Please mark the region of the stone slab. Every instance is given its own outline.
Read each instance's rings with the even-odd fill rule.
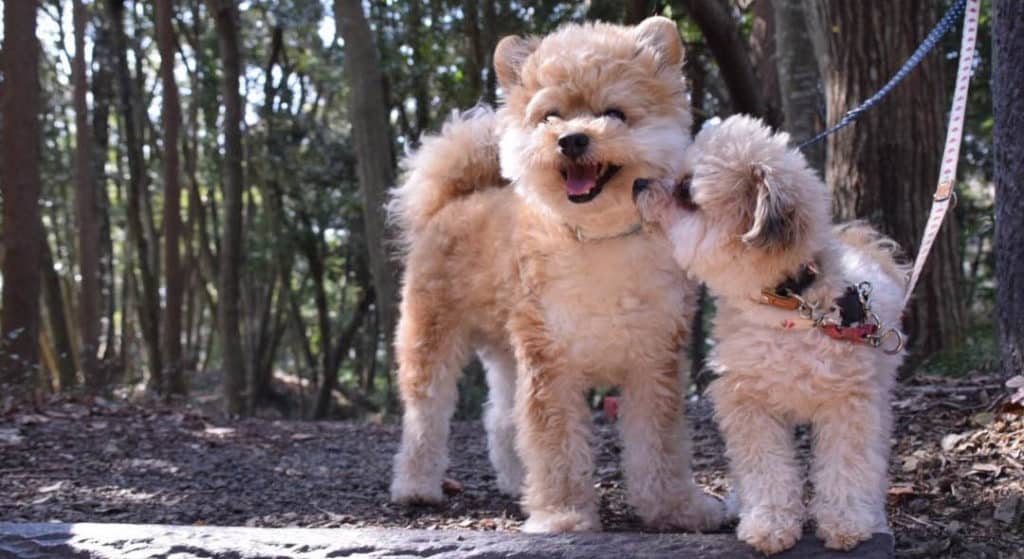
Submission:
[[[260,528],[78,523],[74,524],[0,523],[0,558],[36,559],[51,558],[88,559],[183,559],[195,557],[212,559],[315,558],[423,558],[446,559],[463,558],[486,559],[613,559],[670,557],[674,559],[759,559],[764,556],[737,541],[731,534],[637,533],[605,533],[546,535],[533,535],[514,532],[490,532],[445,530]],[[781,559],[797,558],[818,559],[888,559],[894,556],[893,537],[887,534],[878,534],[848,554],[827,550],[809,533],[796,547],[774,557]]]

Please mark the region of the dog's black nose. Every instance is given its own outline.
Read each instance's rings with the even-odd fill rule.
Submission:
[[[643,178],[639,178],[634,181],[633,186],[632,194],[634,201],[643,191],[647,190],[650,185],[650,180]]]
[[[586,134],[580,133],[572,133],[561,136],[558,140],[561,152],[566,156],[572,159],[578,158],[585,153],[589,145],[589,138]]]

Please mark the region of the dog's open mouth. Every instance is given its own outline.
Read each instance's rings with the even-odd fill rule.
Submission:
[[[584,203],[593,200],[601,191],[604,185],[620,170],[620,166],[605,163],[583,164],[569,162],[561,170],[561,174],[564,181],[568,199],[574,203]]]

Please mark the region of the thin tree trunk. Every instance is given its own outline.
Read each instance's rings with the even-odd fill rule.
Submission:
[[[149,239],[143,223],[143,199],[146,195],[146,182],[139,122],[140,113],[136,104],[137,92],[129,71],[127,53],[127,40],[124,27],[124,0],[108,0],[108,9],[111,21],[117,62],[118,85],[125,143],[129,167],[129,178],[127,190],[127,209],[128,237],[135,246],[142,289],[137,307],[150,367],[149,388],[159,393],[165,391],[159,329],[160,313],[158,280],[153,271]]]
[[[71,341],[60,278],[55,269],[53,256],[48,242],[43,237],[40,247],[42,258],[43,299],[46,307],[49,320],[58,383],[61,391],[66,392],[74,389],[77,385],[77,381],[73,347]]]
[[[239,85],[241,67],[239,50],[237,5],[232,0],[207,0],[215,16],[223,68],[222,94],[225,111],[224,116],[225,138],[224,226],[220,250],[220,270],[219,311],[221,342],[223,350],[224,384],[226,411],[232,415],[247,414],[247,376],[242,351],[240,325],[240,270],[242,262],[242,199],[243,185],[241,121],[242,107]]]
[[[937,178],[946,121],[947,91],[941,56],[933,52],[886,99],[852,126],[829,137],[826,178],[834,193],[834,211],[839,219],[866,218],[893,238],[910,254],[914,254],[928,215]],[[936,22],[939,0],[891,0],[884,11],[863,9],[858,3],[841,0],[807,0],[809,23],[819,58],[819,68],[826,83],[828,123],[834,123],[848,110],[875,92],[897,71]],[[964,310],[958,226],[955,220],[947,220],[940,232],[905,321],[913,352],[907,370],[936,352],[959,345],[964,329]]]
[[[335,389],[339,389],[351,402],[362,407],[374,407],[365,397],[360,394],[358,389],[351,391],[338,386],[338,377],[340,366],[348,354],[355,340],[359,327],[364,323],[374,298],[372,289],[364,294],[362,299],[354,311],[348,323],[343,330],[334,349],[330,351],[328,356],[329,364],[321,383],[314,412],[314,419],[322,419],[326,417],[330,410],[331,395]]]
[[[482,45],[484,54],[483,65],[487,72],[484,84],[484,99],[487,104],[494,105],[496,101],[496,74],[493,67],[493,52],[497,43],[497,27],[496,2],[492,0],[483,0],[483,16]]]
[[[2,106],[3,126],[2,167],[3,221],[3,279],[1,335],[3,355],[0,361],[0,384],[6,385],[5,393],[19,398],[30,394],[35,385],[39,361],[38,342],[40,318],[39,303],[41,263],[40,247],[42,243],[39,200],[40,192],[40,122],[39,43],[36,37],[36,2],[8,1],[4,3],[3,85]]]
[[[184,281],[180,258],[180,241],[182,225],[180,205],[181,189],[180,185],[179,136],[181,121],[181,110],[177,84],[174,75],[176,44],[172,23],[173,9],[171,0],[158,0],[156,5],[158,42],[161,56],[160,72],[163,89],[162,99],[164,192],[163,222],[165,248],[164,253],[165,299],[163,338],[165,357],[165,369],[168,391],[173,394],[186,394],[187,388],[182,367],[181,324]]]
[[[387,229],[384,208],[387,192],[394,179],[392,148],[386,98],[383,94],[383,79],[377,50],[371,31],[363,13],[361,0],[335,0],[336,18],[346,47],[345,68],[350,87],[353,144],[357,159],[357,173],[362,196],[366,240],[381,329],[387,340],[388,356],[385,362],[391,367],[392,339],[396,322],[398,296],[397,271],[387,252],[390,236]]]
[[[107,190],[107,177],[105,165],[109,158],[108,153],[110,105],[113,101],[111,69],[113,65],[109,26],[104,17],[103,10],[96,10],[94,15],[95,37],[93,44],[93,57],[95,70],[91,84],[93,100],[92,128],[93,136],[93,170],[94,192],[97,198],[100,246],[99,269],[101,299],[106,327],[101,360],[104,362],[96,382],[104,387],[109,383],[107,365],[115,360],[117,335],[115,314],[116,310],[116,291],[115,272],[113,268],[113,241],[111,231],[110,202]]]
[[[463,0],[462,4],[463,8],[467,57],[467,72],[473,101],[479,101],[482,95],[483,85],[482,67],[484,58],[479,19],[479,0]]]
[[[718,63],[721,75],[729,91],[733,111],[763,117],[770,126],[777,126],[768,113],[761,85],[758,81],[747,47],[743,39],[737,22],[733,17],[726,3],[719,0],[679,0],[704,35],[708,48]]]
[[[791,136],[794,141],[799,142],[811,137],[822,128],[825,103],[823,91],[820,86],[820,75],[806,19],[802,0],[770,0],[774,7],[775,31],[775,46],[782,115],[782,126]],[[825,166],[825,143],[819,143],[802,150],[811,165],[823,177]]]
[[[776,38],[777,28],[773,6],[774,0],[755,0],[752,10],[753,19],[749,42],[751,62],[762,93],[765,120],[778,126],[782,120],[779,75],[777,61]]]
[[[993,30],[992,75],[992,93],[995,122],[992,142],[995,164],[996,211],[995,222],[995,245],[997,280],[997,314],[1003,369],[1006,374],[1024,374],[1024,252],[1021,248],[1024,244],[1024,139],[1021,134],[1024,124],[1024,4],[1016,0],[993,0],[991,21]]]
[[[654,3],[650,0],[629,0],[625,2],[625,11],[623,23],[627,25],[635,25],[639,23],[644,19],[655,14]]]
[[[97,356],[100,333],[100,233],[98,213],[97,185],[92,176],[92,137],[87,106],[87,82],[85,52],[85,32],[88,16],[82,0],[74,0],[73,11],[75,46],[75,55],[72,66],[74,103],[76,119],[75,179],[77,187],[76,204],[79,239],[78,253],[81,282],[78,316],[82,372],[87,386],[93,393],[102,390],[105,382],[100,375]],[[68,380],[73,381],[74,375]]]

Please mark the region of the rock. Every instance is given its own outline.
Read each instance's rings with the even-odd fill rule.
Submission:
[[[480,559],[503,558],[515,559],[617,557],[644,558],[672,557],[679,559],[707,558],[754,559],[764,557],[728,534],[684,534],[602,533],[551,535],[531,535],[514,532],[485,532],[452,530],[251,528],[229,527],[110,524],[34,524],[0,523],[0,559],[12,558],[41,559],[45,557],[64,557],[81,559],[189,557],[253,559],[261,558],[374,557],[451,559],[469,557]],[[795,558],[820,559],[884,559],[893,557],[893,537],[887,534],[878,534],[848,554],[826,550],[813,535],[808,535],[789,551],[773,556],[777,559]]]

